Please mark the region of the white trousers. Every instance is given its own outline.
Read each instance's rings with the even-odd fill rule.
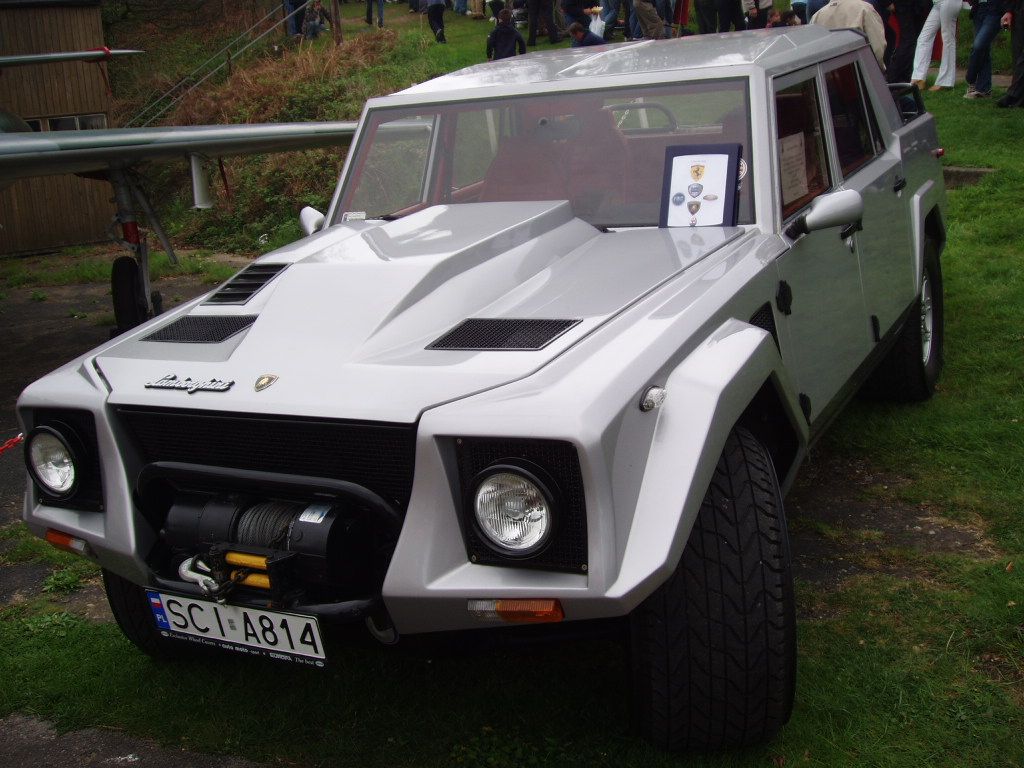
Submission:
[[[932,8],[924,23],[917,42],[912,76],[913,80],[926,80],[936,33],[940,28],[943,47],[939,71],[935,82],[936,86],[951,87],[955,84],[956,72],[955,68],[956,24],[961,7],[961,0],[939,0]]]

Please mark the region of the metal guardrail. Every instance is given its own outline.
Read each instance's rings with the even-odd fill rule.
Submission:
[[[179,103],[189,93],[217,73],[228,67],[247,51],[276,29],[280,23],[287,24],[294,17],[305,12],[305,2],[283,18],[279,16],[280,8],[276,7],[185,76],[164,93],[151,101],[138,112],[125,122],[125,127],[146,127],[162,117]],[[250,37],[262,26],[267,27],[255,37]]]

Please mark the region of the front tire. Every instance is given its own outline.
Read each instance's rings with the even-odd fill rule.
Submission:
[[[763,446],[745,429],[737,428],[730,434],[678,566],[672,576],[631,614],[633,674],[637,716],[642,734],[661,748],[707,750],[765,742],[775,736],[791,715],[795,684],[796,648],[795,614],[788,538],[781,496],[771,459]]]
[[[195,651],[186,644],[163,637],[157,628],[145,589],[104,568],[102,574],[104,587],[111,610],[119,627],[128,640],[149,656],[159,660],[170,660],[195,656]]]

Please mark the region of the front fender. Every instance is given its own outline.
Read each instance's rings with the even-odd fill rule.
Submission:
[[[629,612],[667,579],[676,568],[729,433],[767,380],[775,387],[790,420],[798,432],[802,453],[808,437],[806,421],[802,418],[795,390],[790,384],[773,337],[764,330],[732,318],[721,325],[711,336],[672,371],[666,382],[667,399],[660,410],[636,508],[617,579],[606,594]]]

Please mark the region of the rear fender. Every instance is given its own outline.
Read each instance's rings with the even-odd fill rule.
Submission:
[[[772,336],[760,328],[730,318],[670,373],[665,386],[667,397],[660,410],[633,519],[617,579],[608,590],[607,597],[619,601],[625,613],[634,608],[668,578],[675,569],[730,431],[767,380],[776,388],[787,415],[798,434],[801,455],[806,445],[808,434],[795,391],[790,384]]]

